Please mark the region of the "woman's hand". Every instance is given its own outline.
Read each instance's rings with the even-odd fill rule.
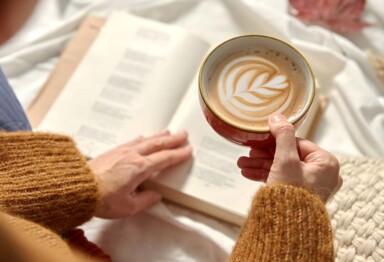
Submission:
[[[160,201],[161,197],[159,193],[149,190],[138,190],[138,188],[143,182],[164,169],[170,166],[183,162],[191,157],[192,150],[190,146],[186,145],[187,141],[187,133],[183,132],[172,135],[168,131],[164,131],[151,137],[140,137],[132,141],[115,148],[100,156],[88,162],[91,168],[98,178],[101,200],[95,215],[102,218],[118,218],[123,217],[137,213],[155,204]]]
[[[317,146],[313,143],[307,140],[295,138],[295,129],[286,119],[283,115],[279,114],[269,117],[269,126],[272,134],[276,140],[276,147],[262,149],[252,148],[250,152],[250,157],[240,157],[238,161],[238,166],[242,169],[242,173],[245,177],[253,180],[266,182],[268,185],[279,184],[287,184],[306,187],[315,193],[319,195],[324,202],[340,188],[342,184],[342,179],[339,175],[339,165],[338,161],[333,155]]]

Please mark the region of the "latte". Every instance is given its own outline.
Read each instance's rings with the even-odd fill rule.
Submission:
[[[300,111],[306,102],[308,95],[305,86],[305,77],[300,67],[288,56],[280,52],[263,47],[254,47],[243,51],[238,51],[226,57],[217,63],[212,72],[209,74],[207,84],[207,94],[208,102],[215,111],[229,122],[235,125],[245,129],[263,128],[268,127],[268,117],[274,113],[282,113],[288,118],[292,117]]]

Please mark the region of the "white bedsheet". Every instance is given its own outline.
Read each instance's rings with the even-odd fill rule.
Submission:
[[[331,152],[352,155],[364,155],[376,157],[384,157],[384,86],[376,76],[363,51],[368,48],[384,55],[384,3],[380,0],[368,0],[364,16],[373,26],[344,37],[317,26],[307,26],[288,14],[288,4],[286,0],[114,0],[40,0],[34,14],[18,35],[0,48],[0,64],[24,107],[28,108],[49,74],[68,40],[72,37],[83,17],[91,12],[106,17],[112,10],[126,10],[139,15],[183,27],[199,35],[214,44],[238,34],[251,33],[267,34],[282,38],[292,43],[301,50],[308,59],[321,86],[321,91],[329,96],[329,104],[322,117],[314,138],[315,142]],[[88,237],[98,243],[118,261],[224,261],[232,248],[238,231],[236,227],[188,210],[168,204],[160,204],[146,212],[131,218],[113,221],[95,219],[83,226]]]

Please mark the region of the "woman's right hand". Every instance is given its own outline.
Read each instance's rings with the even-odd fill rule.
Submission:
[[[245,177],[253,180],[266,182],[267,185],[280,184],[287,184],[305,187],[318,195],[324,203],[342,186],[342,179],[339,173],[339,162],[332,154],[322,149],[313,143],[307,140],[295,137],[295,129],[286,119],[283,115],[277,114],[269,117],[269,124],[270,130],[276,141],[276,147],[260,149],[252,148],[248,157],[240,157],[238,161],[238,166],[242,169],[242,173]]]

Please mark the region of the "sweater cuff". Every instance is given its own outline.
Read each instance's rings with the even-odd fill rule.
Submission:
[[[333,255],[332,231],[328,215],[324,205],[319,197],[315,196],[306,189],[288,185],[274,185],[261,188],[256,194],[253,201],[252,206],[247,219],[241,230],[239,238],[231,255],[230,261],[278,261],[282,260],[291,261],[333,261]]]
[[[49,228],[54,231],[59,233],[77,226],[90,219],[95,211],[98,201],[98,187],[94,176],[87,164],[85,158],[81,155],[72,139],[66,136],[42,133],[20,132],[0,133],[0,209],[11,214],[33,221]]]

